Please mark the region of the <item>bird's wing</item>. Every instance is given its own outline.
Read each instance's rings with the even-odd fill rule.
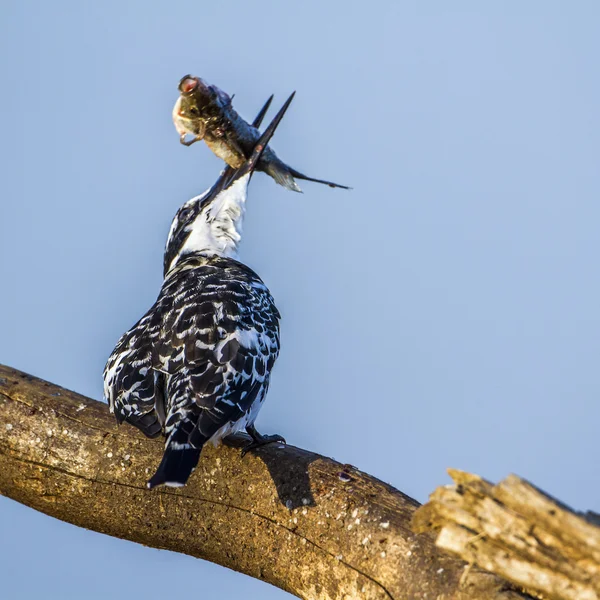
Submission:
[[[153,347],[153,367],[167,374],[166,433],[169,439],[177,431],[186,435],[194,446],[199,447],[220,429],[240,419],[250,408],[255,400],[266,391],[270,371],[279,351],[279,315],[268,290],[259,279],[250,280],[232,275],[228,277],[221,272],[205,278],[199,287],[197,277],[189,277],[171,293],[172,301],[164,318],[160,336]]]
[[[156,326],[156,315],[154,307],[128,331],[121,337],[109,358],[104,370],[104,395],[119,423],[126,421],[137,427],[148,437],[155,437],[161,434],[162,424],[155,407],[157,396],[162,397],[164,383],[162,373],[152,370],[152,345],[159,332]]]

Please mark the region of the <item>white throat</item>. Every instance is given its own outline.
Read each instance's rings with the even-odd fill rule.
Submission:
[[[226,257],[237,258],[238,246],[241,239],[242,229],[250,172],[236,181],[229,187],[217,195],[204,210],[200,212],[190,226],[190,232],[181,250],[169,266],[169,270],[173,268],[181,256],[192,253],[199,253],[214,254]],[[199,199],[206,195],[204,193]]]

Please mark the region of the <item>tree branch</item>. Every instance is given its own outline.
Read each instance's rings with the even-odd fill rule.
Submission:
[[[205,448],[199,466],[185,488],[148,491],[144,484],[161,459],[162,442],[147,439],[127,425],[118,429],[106,405],[15,370],[0,366],[0,493],[47,514],[76,525],[157,548],[167,549],[206,559],[263,580],[306,600],[370,599],[516,600],[528,597],[494,575],[473,568],[465,578],[465,563],[438,551],[430,534],[416,536],[410,529],[411,518],[419,504],[402,493],[355,468],[291,446],[270,445],[241,458],[239,448],[242,438],[218,449]]]
[[[449,470],[454,484],[437,488],[430,497],[430,501],[415,512],[412,525],[416,532],[438,531],[437,546],[522,586],[538,597],[550,600],[598,600],[600,596],[600,529],[595,522],[597,515],[576,513],[527,482],[513,474],[495,486],[478,476],[455,470]]]

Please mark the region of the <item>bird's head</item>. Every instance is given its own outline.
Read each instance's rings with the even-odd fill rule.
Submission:
[[[201,195],[193,198],[181,206],[173,220],[167,241],[164,257],[164,272],[165,276],[176,266],[183,257],[196,253],[215,254],[226,256],[235,256],[240,238],[241,222],[243,217],[248,186],[253,173],[264,151],[293,98],[292,94],[256,143],[250,157],[238,168],[227,167],[212,187]]]

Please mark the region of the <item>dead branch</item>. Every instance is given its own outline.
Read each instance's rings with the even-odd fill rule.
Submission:
[[[106,405],[15,370],[0,366],[0,493],[47,514],[76,525],[157,548],[167,549],[206,559],[263,580],[306,600],[362,599],[515,600],[527,597],[496,576],[474,569],[464,578],[466,564],[437,550],[430,535],[416,536],[410,529],[410,520],[419,503],[355,468],[297,448],[268,446],[241,459],[238,443],[204,451],[198,468],[185,488],[148,491],[144,483],[161,458],[162,442],[147,439],[129,426],[117,427]]]
[[[437,546],[489,571],[497,574],[521,586],[538,597],[553,600],[598,600],[600,596],[600,527],[593,524],[593,513],[586,515],[578,514],[513,474],[495,486],[477,476],[459,471],[450,470],[454,485],[437,488],[431,496],[429,502],[417,510],[413,518],[414,531],[420,532],[438,530]]]

